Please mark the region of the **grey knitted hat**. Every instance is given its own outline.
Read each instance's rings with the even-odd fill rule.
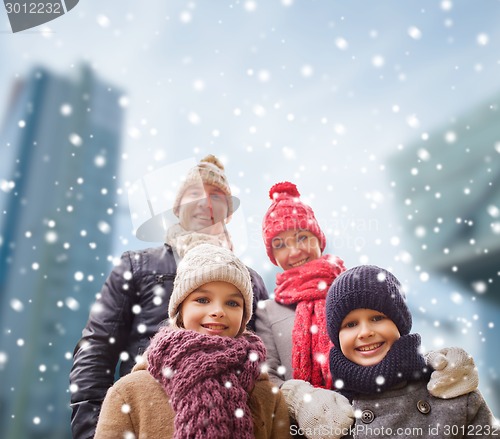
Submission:
[[[177,327],[176,320],[180,305],[194,290],[207,283],[220,281],[227,282],[235,286],[241,293],[244,299],[244,309],[243,326],[246,326],[252,315],[253,292],[250,275],[246,266],[229,249],[211,244],[203,243],[191,248],[179,263],[172,293],[169,304],[169,316],[172,326]]]
[[[334,280],[328,292],[326,300],[326,313],[328,334],[335,346],[340,346],[339,339],[339,333],[343,319],[353,310],[362,308],[375,310],[384,314],[392,320],[402,336],[409,334],[412,324],[411,314],[407,306],[400,282],[392,273],[380,267],[369,265],[362,265],[345,271]]]

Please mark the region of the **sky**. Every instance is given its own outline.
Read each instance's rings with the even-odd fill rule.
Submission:
[[[126,113],[119,177],[121,214],[116,227],[116,255],[126,249],[152,245],[134,239],[126,192],[133,182],[154,171],[186,159],[198,160],[211,152],[222,160],[235,195],[242,201],[235,222],[246,229],[236,237],[238,254],[264,277],[270,291],[276,270],[267,259],[260,235],[261,220],[270,203],[267,193],[272,184],[285,180],[296,183],[304,201],[312,206],[328,238],[327,251],[343,257],[348,267],[368,262],[391,269],[407,284],[410,304],[417,314],[439,297],[452,318],[479,313],[488,324],[497,318],[475,304],[464,310],[467,294],[462,287],[431,273],[423,273],[417,263],[403,256],[412,248],[400,214],[402,203],[394,194],[394,175],[389,168],[390,159],[418,142],[435,141],[440,128],[498,97],[500,90],[500,1],[363,0],[157,1],[106,0],[101,2],[83,0],[63,17],[28,31],[12,34],[5,10],[0,6],[0,118],[7,109],[6,103],[13,81],[26,75],[34,65],[42,65],[64,76],[75,75],[81,62],[89,63],[100,78],[122,91],[120,102]],[[449,332],[427,327],[417,319],[417,329],[432,336],[425,346],[434,349],[451,343],[465,346],[481,364],[484,336],[474,327],[465,334],[461,325]],[[479,367],[484,377],[491,364]],[[442,311],[436,310],[436,319],[443,319]]]

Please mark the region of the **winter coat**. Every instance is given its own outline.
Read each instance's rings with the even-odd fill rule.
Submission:
[[[267,351],[266,363],[269,367],[268,371],[271,381],[275,384],[279,386],[286,380],[293,379],[292,356],[292,335],[295,319],[295,305],[288,306],[280,304],[273,300],[266,300],[256,311],[256,319],[255,323],[257,335],[262,339]],[[278,368],[283,365],[285,369],[284,374],[278,373]]]
[[[136,251],[125,252],[121,257],[120,263],[114,267],[102,288],[99,299],[93,307],[81,338],[74,350],[74,361],[70,376],[70,382],[75,389],[71,395],[72,416],[70,420],[74,439],[87,439],[93,437],[99,411],[107,390],[113,384],[116,365],[121,358],[119,373],[121,377],[131,371],[137,356],[143,353],[162,322],[168,318],[168,305],[176,272],[176,262],[172,248],[166,244],[159,247]],[[249,268],[254,294],[254,311],[257,301],[268,299],[268,294],[262,279],[256,272]],[[254,322],[250,321],[249,327],[254,330]]]
[[[136,439],[167,439],[173,437],[175,413],[169,402],[169,398],[163,387],[159,384],[147,370],[147,365],[143,363],[134,368],[133,372],[117,381],[108,391],[102,406],[96,431],[95,439],[120,439],[127,437],[125,433],[130,432],[134,433]],[[255,439],[262,439],[269,438],[284,439],[290,437],[290,430],[287,406],[280,392],[274,393],[267,374],[261,374],[257,381],[253,390],[250,395],[249,404],[253,419]]]
[[[354,409],[360,414],[347,437],[366,438],[381,437],[402,438],[406,439],[410,437],[421,438],[464,438],[481,437],[486,438],[500,435],[500,427],[494,429],[492,414],[478,390],[465,395],[450,399],[441,399],[433,397],[427,392],[427,381],[421,381],[408,384],[401,388],[391,390],[375,395],[360,395],[354,398],[352,402]]]

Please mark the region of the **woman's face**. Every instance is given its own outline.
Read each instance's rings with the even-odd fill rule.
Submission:
[[[308,262],[319,258],[321,255],[320,243],[317,237],[307,230],[297,230],[293,229],[279,233],[272,241],[273,254],[279,267],[285,271],[302,265]]]

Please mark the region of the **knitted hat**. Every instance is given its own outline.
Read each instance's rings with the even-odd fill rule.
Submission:
[[[210,154],[202,159],[198,165],[190,169],[186,177],[178,191],[176,197],[174,204],[173,211],[176,216],[179,216],[179,209],[181,200],[184,193],[188,187],[201,183],[215,186],[227,195],[228,209],[228,217],[234,212],[233,201],[230,188],[224,173],[224,166],[215,156]]]
[[[319,226],[311,207],[301,202],[299,198],[300,194],[295,184],[288,182],[282,182],[272,186],[269,192],[270,199],[274,200],[263,218],[262,233],[268,256],[273,264],[278,265],[273,254],[272,241],[279,233],[290,230],[307,230],[317,237],[319,241],[321,251],[322,253],[326,245],[326,238]]]
[[[253,292],[250,275],[246,266],[229,249],[211,244],[202,243],[190,249],[179,263],[169,304],[169,316],[172,326],[177,327],[176,320],[180,305],[194,290],[207,283],[220,281],[227,282],[235,286],[241,293],[244,299],[244,305],[243,328],[247,324],[252,315]]]
[[[393,321],[402,336],[409,334],[412,324],[411,314],[406,304],[401,284],[393,274],[379,267],[370,265],[362,265],[345,271],[334,280],[328,292],[326,302],[326,312],[328,333],[335,346],[340,346],[339,339],[339,333],[343,319],[352,311],[360,308],[376,310],[384,314]]]

